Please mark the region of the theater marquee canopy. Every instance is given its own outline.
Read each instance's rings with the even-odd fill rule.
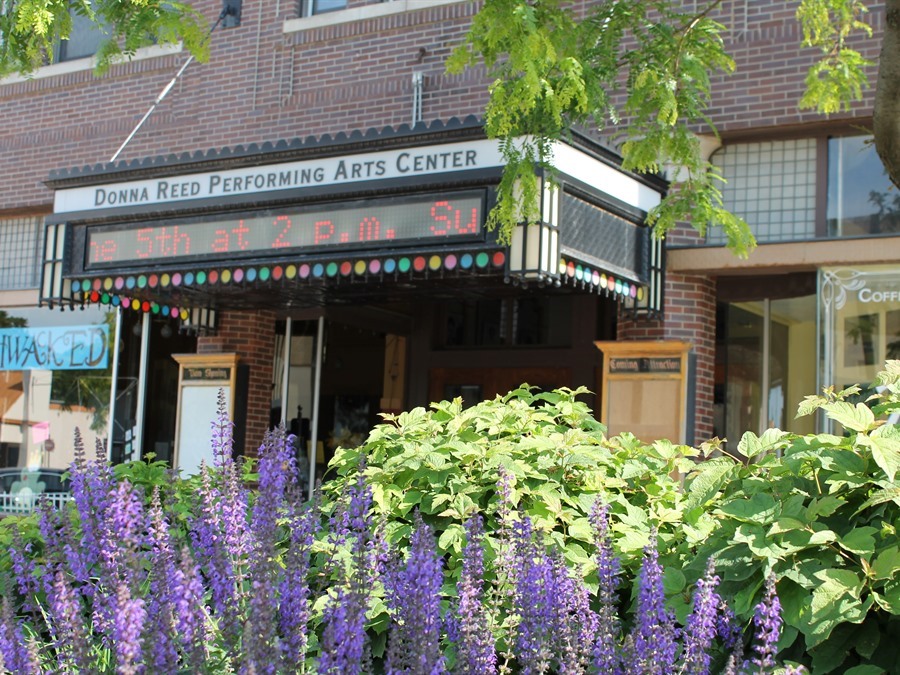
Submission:
[[[554,146],[557,181],[543,180],[540,224],[518,228],[508,246],[484,227],[503,165],[498,142],[485,139],[479,121],[472,119],[316,138],[52,172],[47,184],[55,189],[54,215],[47,218],[41,304],[60,305],[102,303],[176,317],[190,323],[199,310],[281,307],[371,301],[404,294],[432,294],[436,288],[482,288],[491,281],[571,286],[612,295],[632,306],[661,309],[662,252],[643,223],[648,211],[659,202],[665,183],[621,171],[616,157],[584,138]]]

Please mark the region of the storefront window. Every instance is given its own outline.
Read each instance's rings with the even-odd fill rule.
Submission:
[[[112,356],[110,348],[115,338],[115,314],[96,308],[89,308],[75,313],[31,308],[0,310],[0,468],[27,469],[67,469],[74,458],[74,436],[76,428],[81,432],[87,453],[93,455],[96,439],[105,442],[107,438]]]
[[[830,138],[828,142],[828,189],[827,216],[829,237],[865,236],[875,234],[895,234],[900,232],[900,193],[893,187],[875,150],[871,135]]]
[[[822,357],[823,385],[833,385],[839,389],[855,384],[862,385],[864,391],[886,360],[900,358],[900,273],[896,266],[870,266],[862,268],[829,268],[821,270],[819,277],[823,352]]]
[[[748,302],[723,303],[718,307],[716,388],[715,393],[715,434],[736,443],[747,430],[760,434],[768,428],[777,428],[798,433],[808,433],[814,430],[812,421],[808,418],[794,419],[797,407],[803,397],[816,391],[815,339],[816,321],[815,295],[790,298],[770,299]]]

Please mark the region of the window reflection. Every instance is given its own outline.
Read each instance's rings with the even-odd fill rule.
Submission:
[[[88,453],[93,451],[95,439],[106,440],[107,432],[112,359],[110,352],[115,336],[114,313],[91,307],[79,313],[52,312],[46,309],[30,308],[0,310],[0,468],[67,469],[74,458],[74,436],[76,428],[82,433]]]
[[[827,220],[829,236],[841,237],[893,233],[900,232],[900,195],[891,183],[877,154],[871,136],[853,136],[828,139],[828,179]]]

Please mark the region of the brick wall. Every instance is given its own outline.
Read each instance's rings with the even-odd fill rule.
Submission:
[[[245,1],[241,26],[214,32],[209,63],[193,63],[120,156],[121,161],[224,147],[411,123],[413,72],[424,73],[423,113],[425,121],[482,114],[487,98],[487,82],[482,70],[474,69],[459,75],[446,75],[444,63],[454,46],[460,42],[479,4],[466,1],[434,7],[422,2],[424,9],[284,34],[284,20],[297,16],[297,2]],[[90,70],[0,85],[0,211],[47,207],[53,195],[43,184],[51,169],[106,163],[186,59],[186,52],[117,65],[99,79]],[[221,0],[198,0],[192,4],[212,22],[221,9]],[[373,0],[353,0],[352,6],[378,3]]]
[[[197,352],[201,354],[220,353],[238,353],[240,364],[249,366],[245,447],[238,450],[254,457],[268,427],[272,395],[275,340],[275,313],[267,310],[254,311],[224,311],[219,314],[219,323],[217,335],[198,338]]]
[[[840,120],[870,117],[874,98],[874,87],[865,91],[863,100],[852,105],[850,111],[832,115],[828,120],[813,111],[799,111],[798,104],[804,89],[804,82],[808,69],[820,57],[817,49],[801,47],[802,33],[795,16],[799,0],[725,0],[713,16],[731,28],[725,36],[725,46],[735,61],[735,72],[729,75],[715,75],[712,80],[711,120],[724,136],[734,136],[760,129],[775,127],[787,128],[813,123],[834,124]],[[847,44],[861,51],[864,57],[877,62],[884,25],[884,2],[867,2],[870,12],[863,18],[873,28],[873,39],[853,37]],[[876,67],[869,68],[871,85],[875,83]],[[700,0],[688,0],[696,4]]]
[[[716,287],[715,280],[707,277],[681,275],[668,273],[667,278],[663,320],[654,321],[636,320],[630,313],[620,312],[617,328],[617,340],[677,340],[691,343],[693,352],[696,356],[695,405],[695,418],[694,422],[695,442],[699,443],[711,438],[713,431],[713,396],[715,360],[715,336]]]

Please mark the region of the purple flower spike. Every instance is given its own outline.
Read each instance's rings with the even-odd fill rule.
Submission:
[[[675,661],[676,647],[673,620],[666,608],[662,580],[662,569],[658,561],[658,553],[655,545],[656,535],[655,529],[651,535],[652,543],[645,548],[644,557],[639,579],[639,594],[636,615],[636,623],[632,631],[630,648],[622,661],[626,672],[644,675],[664,675],[670,671]]]
[[[587,672],[592,659],[593,642],[598,626],[598,617],[590,608],[590,599],[588,591],[581,579],[573,579],[561,555],[557,553],[552,562],[552,586],[554,591],[548,599],[552,607],[554,629],[551,636],[554,652],[558,661],[557,671],[562,675],[578,675]]]
[[[390,570],[385,579],[387,602],[393,614],[393,620],[390,631],[386,667],[387,675],[410,675],[423,673],[436,674],[445,672],[440,646],[441,619],[440,612],[440,593],[443,579],[441,560],[436,554],[434,538],[431,530],[416,513],[416,527],[411,537],[409,556],[404,567]]]
[[[601,675],[616,675],[620,670],[617,646],[620,640],[621,629],[618,611],[617,592],[619,584],[618,576],[620,569],[620,561],[613,551],[611,537],[609,531],[609,504],[602,504],[598,500],[593,506],[590,516],[594,529],[598,571],[598,599],[599,603],[597,620],[598,626],[593,648],[593,662],[595,671]]]
[[[25,639],[21,624],[14,617],[8,598],[3,598],[0,607],[0,659],[4,668],[11,673],[19,675],[29,675],[41,672],[34,650],[28,644]]]
[[[330,675],[358,675],[364,672],[365,644],[365,598],[360,598],[358,591],[349,591],[344,588],[339,588],[336,594],[323,610],[323,624],[322,651],[318,666],[318,672]]]
[[[762,673],[767,669],[771,669],[775,664],[775,656],[778,650],[777,645],[780,636],[782,624],[780,601],[777,596],[774,577],[770,576],[766,581],[766,589],[762,600],[755,608],[754,623],[756,632],[755,636],[754,655],[750,661],[759,668],[757,672]]]
[[[497,660],[494,641],[490,625],[490,619],[483,600],[484,584],[484,554],[483,545],[484,531],[481,516],[473,516],[465,524],[467,542],[462,555],[462,571],[457,587],[459,601],[455,625],[457,634],[457,656],[456,671],[463,675],[488,675],[496,672]]]
[[[314,540],[318,510],[312,507],[301,511],[299,506],[295,505],[291,517],[291,545],[285,555],[285,570],[280,582],[279,593],[281,600],[278,611],[279,630],[282,637],[281,647],[284,663],[291,667],[302,662],[305,657],[308,639],[307,628],[310,617],[310,590],[308,580],[311,550]]]
[[[684,631],[683,648],[683,663],[682,672],[692,675],[708,675],[711,659],[709,650],[717,633],[717,622],[718,608],[722,601],[715,591],[720,579],[714,573],[713,561],[709,559],[704,577],[698,580],[693,600],[693,608],[687,619]]]
[[[83,615],[79,597],[61,569],[57,569],[47,591],[48,621],[53,628],[54,641],[61,672],[86,672],[90,670],[90,656],[89,637],[82,619]]]
[[[552,660],[551,631],[554,624],[554,609],[552,600],[556,592],[553,566],[546,554],[535,543],[530,519],[526,517],[515,523],[513,530],[514,560],[511,566],[511,579],[515,586],[512,610],[521,617],[515,632],[515,654],[524,675],[546,672]]]

